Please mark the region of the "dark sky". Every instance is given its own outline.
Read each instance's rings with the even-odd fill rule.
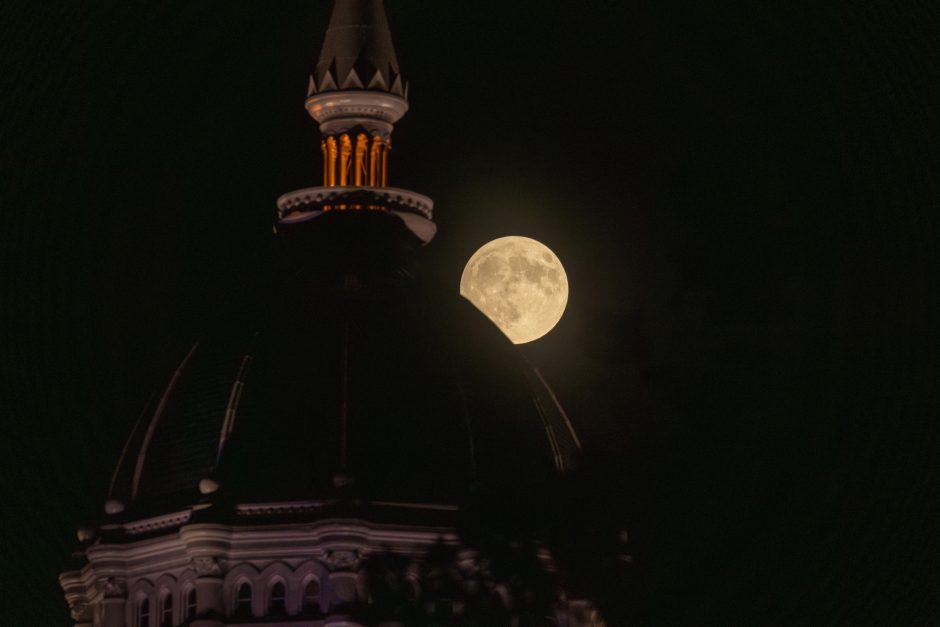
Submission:
[[[396,130],[391,183],[433,196],[440,235],[425,253],[424,274],[456,289],[464,261],[484,242],[510,233],[535,237],[554,249],[568,269],[572,292],[568,313],[553,334],[522,349],[552,383],[587,442],[598,497],[629,524],[638,572],[629,610],[639,624],[938,624],[937,556],[938,286],[938,9],[936,3],[851,1],[741,2],[439,2],[388,0],[388,11],[404,73],[411,83],[411,111]],[[280,268],[271,226],[277,195],[319,182],[318,132],[303,110],[307,70],[317,54],[331,5],[326,0],[4,3],[0,16],[0,433],[4,623],[68,625],[55,578],[74,543],[74,528],[98,516],[113,465],[134,420],[190,343],[245,294],[260,290]]]

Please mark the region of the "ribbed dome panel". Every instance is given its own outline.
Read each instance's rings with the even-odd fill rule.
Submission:
[[[423,291],[406,284],[386,287],[379,293],[306,292],[304,287],[265,317],[233,336],[223,332],[200,343],[166,393],[164,411],[150,421],[150,438],[134,436],[124,463],[143,458],[135,507],[150,511],[172,500],[180,505],[199,501],[199,479],[211,476],[221,484],[220,496],[233,503],[333,499],[345,493],[376,501],[460,504],[478,490],[526,492],[543,485],[572,464],[577,452],[575,437],[549,390],[496,327],[466,301],[454,295]]]
[[[201,479],[209,475],[214,464],[231,391],[247,347],[246,342],[217,341],[198,344],[181,371],[177,381],[167,392],[166,403],[161,415],[155,416],[151,440],[144,451],[145,458],[138,486],[138,494],[150,497],[166,497],[182,491],[193,492]]]

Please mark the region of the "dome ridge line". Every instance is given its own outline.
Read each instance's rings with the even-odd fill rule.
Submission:
[[[251,352],[255,346],[252,344],[242,359],[230,392],[225,412],[225,416],[219,437],[218,450],[215,463],[217,467],[221,462],[225,446],[233,430],[244,387],[245,377],[249,370],[253,360]],[[259,334],[255,332],[254,339],[256,340]]]
[[[532,370],[542,387],[546,391],[562,418],[578,450],[583,450],[581,442],[567,413],[554,392],[547,382],[538,368],[529,362],[529,364]]]
[[[108,499],[113,498],[116,485],[131,445],[134,441],[139,429],[152,405],[157,393],[157,389],[154,389],[134,423],[131,432],[126,441],[112,475],[108,491]]]
[[[155,411],[146,433],[138,456],[132,481],[131,498],[136,499],[147,453],[158,423],[175,388],[181,376],[199,347],[200,343],[196,342],[176,369]]]

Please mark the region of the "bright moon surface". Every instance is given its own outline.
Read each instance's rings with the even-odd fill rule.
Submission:
[[[481,247],[469,260],[461,277],[460,293],[493,321],[514,344],[522,344],[536,340],[551,331],[563,315],[568,300],[568,279],[560,260],[548,247],[533,239],[516,236],[495,239]]]

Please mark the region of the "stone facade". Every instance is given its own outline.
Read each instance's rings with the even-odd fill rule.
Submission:
[[[300,627],[352,627],[410,625],[477,625],[593,627],[601,624],[587,602],[566,600],[555,576],[555,567],[548,550],[531,544],[481,548],[466,546],[452,527],[375,524],[361,519],[333,518],[287,523],[265,523],[264,506],[254,505],[252,519],[238,525],[191,523],[135,540],[129,530],[146,526],[147,520],[123,526],[121,541],[91,540],[84,552],[88,562],[82,569],[64,573],[60,579],[77,627],[216,627],[242,625],[294,625]]]

